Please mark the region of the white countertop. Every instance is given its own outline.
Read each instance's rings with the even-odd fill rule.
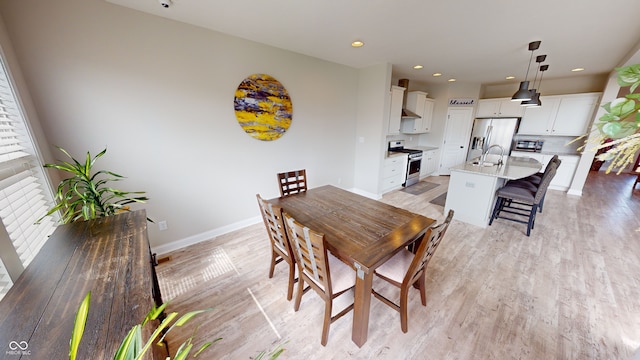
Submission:
[[[386,151],[385,154],[385,158],[397,157],[404,156],[408,156],[408,153],[394,152]]]
[[[539,172],[542,167],[541,163],[535,159],[527,157],[508,156],[506,162],[501,166],[494,165],[492,166],[486,166],[472,165],[473,161],[467,162],[450,168],[451,171],[455,171],[464,172],[502,178],[509,180],[520,179]]]
[[[413,147],[413,146],[410,148],[425,151],[438,150],[438,147],[424,146],[417,146]]]

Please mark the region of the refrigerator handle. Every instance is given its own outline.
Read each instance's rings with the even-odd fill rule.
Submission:
[[[493,127],[494,126],[490,125],[487,128],[486,135],[486,139],[483,145],[482,152],[485,153],[490,145],[491,143],[491,138]]]

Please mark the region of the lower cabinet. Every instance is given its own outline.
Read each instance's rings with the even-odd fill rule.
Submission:
[[[420,178],[422,178],[433,174],[437,171],[439,162],[438,149],[435,150],[423,151],[422,163],[421,164]]]
[[[407,154],[402,154],[385,158],[383,166],[382,184],[381,188],[383,193],[399,188],[405,181],[408,158]]]
[[[562,161],[560,166],[557,171],[555,176],[550,184],[550,188],[555,189],[563,190],[564,191],[568,190],[571,184],[581,156],[575,155],[559,155],[559,159]]]
[[[580,155],[559,155],[559,159],[561,160],[561,164],[549,186],[550,189],[565,191],[569,189],[580,159]],[[519,156],[535,158],[543,164],[541,171],[544,171],[548,163],[553,156],[552,154],[544,154],[525,152],[520,152],[514,151],[510,154],[513,156]]]

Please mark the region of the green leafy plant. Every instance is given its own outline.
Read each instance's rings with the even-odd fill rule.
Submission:
[[[607,172],[614,168],[618,168],[618,174],[627,166],[634,163],[635,154],[640,150],[640,94],[635,92],[640,84],[640,64],[636,64],[616,69],[617,73],[617,81],[620,87],[629,87],[629,94],[623,97],[607,103],[602,106],[606,112],[601,116],[595,125],[599,132],[594,141],[596,143],[595,150],[602,149],[607,149],[596,157],[603,161],[611,160]]]
[[[44,168],[53,168],[70,174],[71,176],[61,181],[57,188],[55,196],[57,204],[47,211],[46,217],[60,210],[62,212],[60,222],[67,223],[82,219],[86,220],[113,215],[120,212],[129,211],[129,203],[143,203],[149,198],[141,195],[145,192],[129,192],[116,189],[106,185],[112,181],[119,181],[125,177],[110,171],[104,170],[94,172],[94,166],[98,158],[102,157],[106,152],[106,148],[94,157],[88,151],[83,164],[75,159],[63,148],[56,147],[72,161],[63,161],[53,164],[45,164]]]
[[[142,337],[142,328],[150,322],[158,319],[163,312],[167,304],[166,303],[158,307],[154,306],[144,319],[142,323],[134,325],[125,337],[113,358],[115,360],[132,360],[142,358],[155,342],[162,344],[166,335],[176,327],[182,326],[198,314],[212,310],[211,309],[192,311],[185,314],[178,318],[178,312],[173,312],[168,314],[155,329],[149,339],[145,342]],[[85,326],[90,304],[91,292],[88,292],[78,308],[70,341],[70,345],[69,360],[76,360],[77,354],[81,339],[84,333]],[[193,349],[193,339],[193,335],[178,347],[175,355],[174,360],[179,360],[186,359],[190,354]],[[197,357],[214,342],[222,339],[218,338],[213,341],[207,342],[200,347],[194,354],[193,357]]]

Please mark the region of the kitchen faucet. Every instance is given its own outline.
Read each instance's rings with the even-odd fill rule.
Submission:
[[[489,146],[485,153],[482,155],[481,160],[481,164],[484,164],[486,157],[489,153],[492,148],[497,147],[500,149],[501,153],[500,152],[500,157],[498,161],[497,166],[501,166],[503,163],[504,148],[500,145],[498,144],[494,144],[490,146]]]

